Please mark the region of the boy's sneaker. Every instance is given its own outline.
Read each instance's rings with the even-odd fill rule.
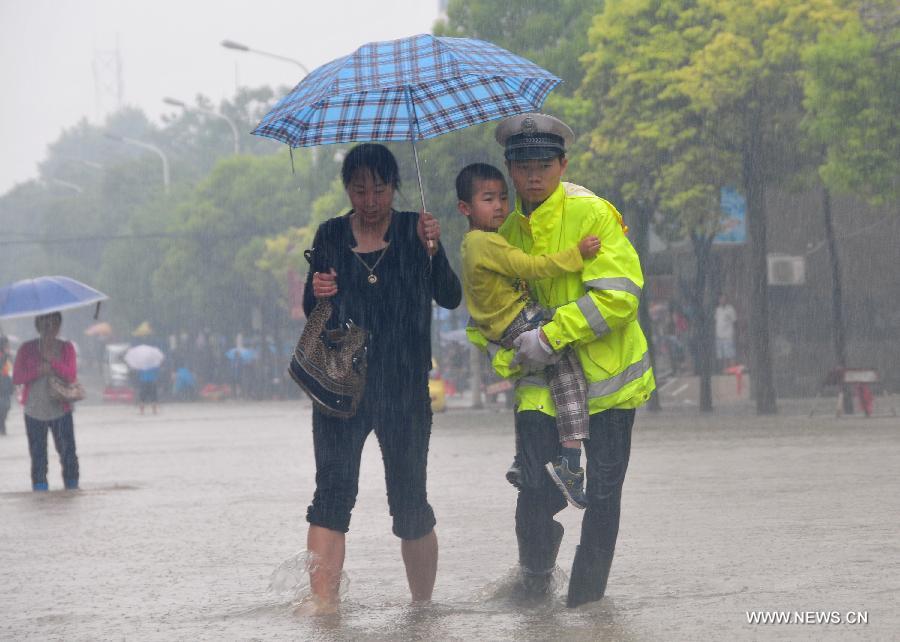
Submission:
[[[549,474],[568,502],[574,507],[580,509],[585,509],[587,505],[587,501],[583,491],[584,485],[584,472],[582,468],[570,469],[567,460],[563,457],[557,457],[556,462],[548,462],[545,466]]]
[[[508,469],[505,476],[508,482],[516,488],[521,488],[522,482],[522,470],[516,457]]]

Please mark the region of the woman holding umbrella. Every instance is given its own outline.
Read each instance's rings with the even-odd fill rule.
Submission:
[[[386,146],[366,143],[352,148],[343,161],[341,177],[352,208],[349,213],[329,220],[318,228],[311,255],[311,266],[304,295],[304,309],[309,316],[317,300],[331,298],[341,319],[350,319],[369,332],[365,392],[354,417],[340,420],[313,409],[313,432],[316,466],[316,490],[307,514],[310,581],[316,612],[335,610],[352,508],[356,500],[362,447],[369,433],[374,431],[381,448],[394,535],[398,536],[413,601],[430,600],[436,573],[438,545],[434,529],[435,517],[426,495],[426,466],[431,427],[428,375],[431,365],[430,342],[431,301],[451,310],[459,305],[462,289],[439,242],[440,225],[430,213],[396,212],[391,205],[400,183],[397,162]]]
[[[47,474],[48,465],[47,452],[47,431],[51,431],[56,449],[60,457],[65,488],[71,490],[77,489],[79,482],[79,465],[76,450],[71,404],[60,401],[53,395],[50,384],[51,376],[56,376],[67,382],[76,381],[77,366],[75,349],[71,342],[58,340],[58,336],[62,321],[62,313],[55,312],[35,317],[35,325],[40,338],[25,343],[18,350],[13,371],[15,385],[24,385],[23,398],[26,428],[31,459],[31,474],[33,491],[48,491]]]

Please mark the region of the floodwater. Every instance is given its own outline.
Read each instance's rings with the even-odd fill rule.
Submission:
[[[275,591],[268,588],[274,571],[305,548],[305,509],[312,495],[314,473],[308,402],[167,405],[158,416],[138,416],[132,407],[83,405],[75,415],[83,490],[62,492],[56,456],[51,447],[50,493],[30,493],[27,448],[20,412],[11,413],[9,436],[0,439],[0,639],[279,640],[634,640],[707,639],[889,639],[900,630],[897,596],[900,591],[900,419],[808,417],[808,406],[785,404],[778,418],[756,418],[743,406],[700,418],[685,410],[638,414],[616,558],[605,600],[577,610],[565,609],[562,599],[581,514],[568,508],[559,515],[567,530],[560,553],[559,596],[546,602],[523,604],[514,597],[516,548],[513,530],[514,492],[503,479],[513,448],[510,412],[454,410],[436,416],[430,456],[429,495],[437,515],[440,559],[433,604],[410,606],[398,543],[390,533],[381,462],[374,437],[366,445],[358,501],[347,542],[347,590],[339,615],[311,617],[296,613],[294,589],[281,573]],[[839,624],[748,624],[748,611],[840,612]],[[847,613],[865,612],[868,624],[848,624]]]

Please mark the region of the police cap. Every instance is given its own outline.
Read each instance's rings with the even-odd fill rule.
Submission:
[[[538,113],[524,113],[505,119],[497,127],[495,134],[496,141],[505,147],[504,155],[507,160],[525,160],[554,158],[566,152],[566,148],[574,141],[574,134],[570,127],[560,120],[552,116]]]

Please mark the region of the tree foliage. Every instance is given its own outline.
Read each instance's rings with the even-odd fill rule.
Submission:
[[[219,162],[208,177],[175,209],[174,219],[167,228],[179,238],[170,244],[152,278],[154,298],[163,308],[167,317],[185,324],[215,309],[216,315],[205,325],[220,331],[236,331],[248,325],[253,306],[268,312],[277,309],[282,289],[270,273],[260,269],[257,264],[267,250],[266,238],[275,236],[292,227],[302,227],[309,223],[316,192],[298,189],[296,177],[290,173],[286,151],[276,155],[260,157],[242,156],[225,159]],[[314,162],[310,153],[294,153],[295,171],[304,178],[314,172]]]
[[[537,63],[562,78],[564,82],[556,93],[571,94],[579,85],[584,72],[578,57],[587,49],[587,29],[593,15],[602,9],[602,2],[595,0],[560,0],[550,3],[522,3],[497,0],[450,0],[447,9],[447,19],[435,25],[434,34],[439,35],[476,38],[489,41]]]
[[[803,52],[821,33],[846,23],[852,14],[839,0],[788,0],[776,3],[769,0],[621,0],[607,3],[604,13],[596,18],[590,33],[591,50],[582,58],[588,69],[577,99],[601,107],[584,160],[597,171],[605,167],[613,189],[646,216],[650,207],[665,214],[672,234],[690,236],[701,256],[716,230],[719,217],[718,198],[722,187],[737,183],[747,197],[751,258],[750,286],[753,347],[753,367],[759,412],[775,412],[775,397],[769,357],[766,252],[766,192],[804,162],[801,128]]]
[[[814,141],[826,148],[826,158],[820,172],[827,186],[837,191],[858,193],[877,203],[897,202],[900,197],[900,128],[897,124],[897,116],[900,112],[900,7],[894,1],[881,1],[861,3],[858,12],[839,28],[823,30],[814,44],[805,53],[805,106],[807,110],[805,124]]]

